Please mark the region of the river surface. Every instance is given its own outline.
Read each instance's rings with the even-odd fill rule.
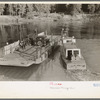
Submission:
[[[61,19],[57,21],[49,21],[43,20],[45,21],[40,20],[36,20],[30,23],[23,24],[19,25],[19,24],[14,25],[10,25],[0,26],[0,47],[3,47],[10,38],[12,41],[12,42],[16,41],[20,38],[24,38],[27,35],[31,33],[34,33],[34,30],[37,29],[38,33],[40,32],[47,31],[48,34],[52,34],[59,35],[61,34],[61,30],[63,26],[63,25],[67,25],[67,26],[69,30],[69,35],[71,36],[75,36],[75,37],[77,40],[77,44],[76,44],[81,50],[82,54],[85,59],[87,66],[87,70],[85,71],[67,71],[63,68],[62,63],[60,59],[60,53],[58,49],[53,58],[51,57],[41,64],[39,65],[33,65],[27,68],[13,67],[7,66],[9,67],[4,66],[0,66],[0,80],[3,81],[81,81],[79,80],[86,81],[92,81],[96,80],[99,81],[100,79],[100,27],[100,23],[99,23],[92,21],[84,22],[86,21],[66,21],[62,19]]]

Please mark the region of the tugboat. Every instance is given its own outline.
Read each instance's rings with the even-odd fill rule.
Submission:
[[[76,40],[73,35],[73,37],[66,36],[68,35],[65,36],[63,33],[64,33],[64,29],[62,29],[62,39],[61,37],[62,42],[61,51],[60,52],[61,58],[63,62],[63,66],[68,70],[85,70],[86,68],[86,63],[81,53],[80,47],[79,49],[76,45]]]
[[[7,45],[2,48],[2,50],[0,50],[0,52],[2,51],[2,56],[0,56],[0,65],[5,66],[9,66],[24,67],[28,67],[32,65],[33,64],[39,64],[46,60],[48,57],[52,52],[52,47],[55,46],[55,48],[56,48],[58,44],[55,44],[60,41],[60,36],[54,36],[53,34],[53,36],[45,34],[45,32],[41,32],[41,34],[40,32],[34,40],[32,36],[30,37],[28,36],[27,38],[19,40],[13,43],[9,44],[7,42]]]

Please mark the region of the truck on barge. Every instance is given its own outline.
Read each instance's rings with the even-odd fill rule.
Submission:
[[[45,34],[46,33],[42,32],[40,33],[39,33],[35,40],[31,40],[33,39],[31,37],[29,40],[31,41],[28,41],[27,40],[28,40],[28,38],[25,40],[19,41],[21,40],[19,40],[13,43],[9,44],[8,44],[2,48],[2,50],[0,50],[0,52],[2,51],[2,54],[0,58],[0,65],[5,66],[11,66],[24,67],[28,67],[32,65],[33,64],[39,64],[46,60],[51,53],[52,53],[52,49],[55,49],[57,47],[60,40],[60,36],[57,36],[53,35],[53,36]],[[28,43],[24,42],[26,41]]]

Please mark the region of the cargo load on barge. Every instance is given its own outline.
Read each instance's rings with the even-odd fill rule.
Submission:
[[[64,35],[63,32],[64,34],[64,29],[62,29],[62,39],[61,38],[62,42],[62,43],[60,51],[61,58],[63,62],[63,66],[68,70],[85,70],[86,68],[86,63],[81,53],[80,47],[79,49],[76,45],[76,40],[73,35],[73,37],[71,37],[67,36],[69,35]]]
[[[30,39],[29,37],[25,39],[16,41],[16,42],[9,44],[8,44],[2,48],[1,47],[0,53],[2,50],[2,55],[0,55],[0,65],[5,66],[11,66],[28,67],[32,65],[33,64],[39,64],[46,60],[51,53],[52,53],[52,49],[55,49],[57,47],[60,40],[60,36],[57,36],[53,35],[53,36],[45,34],[46,33],[43,32],[39,33],[35,40],[33,40],[32,37]]]

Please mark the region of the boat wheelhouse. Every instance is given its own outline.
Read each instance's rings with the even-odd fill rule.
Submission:
[[[62,41],[61,52],[61,57],[63,61],[63,63],[66,69],[69,70],[85,70],[86,68],[86,64],[84,59],[81,53],[81,49],[79,47],[78,49],[76,45],[75,42],[76,44],[76,39],[73,37],[62,37]]]

